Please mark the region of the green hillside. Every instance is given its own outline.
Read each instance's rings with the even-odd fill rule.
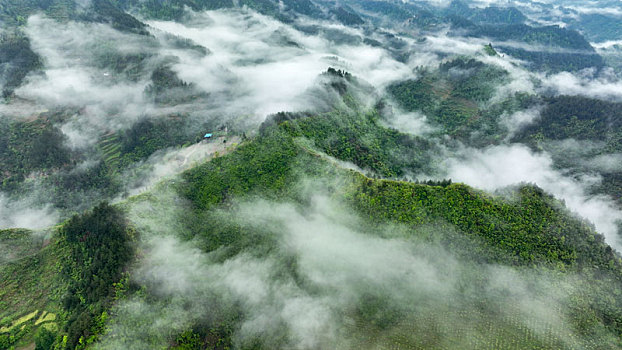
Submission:
[[[0,230],[0,245],[3,250],[12,248],[15,254],[8,260],[0,260],[0,311],[1,322],[0,329],[0,348],[4,349],[21,348],[33,342],[36,335],[49,332],[55,336],[61,329],[60,308],[60,300],[66,289],[59,277],[58,267],[62,265],[63,250],[54,243],[44,240],[33,240],[32,232],[21,230]]]
[[[616,164],[615,155],[622,152],[622,126],[620,122],[622,115],[621,110],[622,104],[618,103],[577,96],[561,96],[552,98],[543,99],[545,107],[537,121],[521,130],[518,134],[513,136],[513,141],[525,143],[535,149],[543,149],[550,153],[558,167],[575,171],[599,171],[602,175],[603,181],[592,190],[596,193],[610,194],[619,201],[622,190],[622,175],[621,170]],[[579,145],[583,143],[591,147],[572,146],[575,142]],[[574,153],[572,157],[567,156]]]
[[[474,143],[479,146],[497,142],[504,137],[506,131],[499,124],[500,117],[505,113],[510,113],[527,108],[535,103],[535,97],[520,92],[501,101],[494,100],[495,94],[499,88],[510,81],[509,73],[501,68],[490,64],[486,64],[474,58],[459,57],[440,64],[438,69],[428,69],[420,71],[418,78],[395,82],[388,87],[387,91],[401,109],[408,112],[421,111],[429,118],[430,123],[440,129],[439,135],[448,135],[467,143]],[[477,138],[471,137],[474,132],[478,134]]]
[[[250,198],[262,197],[279,203],[293,201],[304,213],[310,200],[298,184],[308,178],[320,179],[319,191],[326,190],[335,199],[362,217],[357,229],[377,236],[384,225],[399,223],[403,228],[394,233],[420,244],[437,244],[455,254],[476,271],[484,264],[492,263],[512,266],[522,273],[551,273],[561,279],[580,271],[594,277],[594,285],[580,283],[582,291],[572,295],[572,301],[563,312],[572,320],[571,343],[565,343],[563,331],[550,324],[545,337],[514,329],[512,316],[498,315],[487,309],[448,309],[446,317],[411,311],[410,316],[385,314],[387,305],[374,298],[360,306],[369,310],[353,316],[359,322],[352,331],[356,334],[364,328],[369,338],[361,338],[365,348],[381,337],[388,344],[396,343],[405,348],[442,348],[454,346],[483,346],[496,343],[499,348],[510,348],[513,343],[521,347],[570,348],[582,344],[589,348],[601,343],[614,348],[619,345],[620,325],[620,305],[599,304],[591,296],[618,293],[622,280],[620,259],[586,223],[573,218],[558,202],[535,187],[526,185],[517,188],[513,198],[493,197],[460,184],[424,185],[398,181],[374,180],[354,171],[337,169],[312,145],[322,139],[301,138],[294,133],[292,138],[290,121],[286,121],[230,154],[187,172],[182,190],[197,209],[183,219],[189,225],[184,233],[200,240],[202,249],[216,253],[224,262],[250,250],[260,256],[270,256],[278,250],[269,226],[246,226],[234,218],[237,206]],[[443,331],[431,325],[452,328],[446,324],[460,319],[457,313],[476,322],[466,327],[487,328],[487,337],[467,343],[462,339],[442,336]],[[414,326],[430,316],[430,328]],[[382,314],[383,320],[374,320]]]
[[[296,270],[298,256],[284,254],[276,238],[280,230],[278,222],[253,223],[239,218],[237,213],[246,202],[258,199],[291,204],[303,212],[311,209],[310,195],[315,191],[325,193],[351,215],[358,217],[351,229],[379,240],[401,239],[415,251],[440,249],[460,261],[458,278],[466,289],[445,298],[421,293],[429,308],[422,308],[394,303],[396,296],[375,287],[344,311],[355,322],[345,327],[344,337],[356,339],[362,348],[393,344],[401,348],[447,348],[464,346],[506,348],[520,347],[557,348],[616,348],[622,333],[622,299],[602,296],[619,294],[622,289],[622,263],[589,224],[575,218],[556,200],[532,185],[523,185],[509,191],[510,195],[491,196],[461,184],[437,183],[423,184],[369,178],[358,172],[343,168],[337,160],[349,161],[382,173],[397,160],[373,147],[375,136],[362,126],[371,123],[376,135],[387,133],[416,150],[417,142],[377,124],[365,114],[342,111],[319,116],[302,116],[266,126],[259,136],[242,144],[235,151],[185,172],[182,183],[173,185],[194,207],[168,219],[178,226],[179,239],[196,241],[201,250],[217,259],[215,265],[249,254],[261,259],[282,259],[284,277],[296,279],[303,272]],[[127,295],[122,270],[129,261],[127,243],[137,236],[124,226],[118,210],[103,205],[63,224],[50,243],[30,257],[9,262],[2,267],[5,274],[23,270],[21,280],[5,280],[2,289],[7,306],[3,321],[9,344],[25,344],[34,339],[35,332],[42,338],[41,324],[56,324],[45,328],[52,331],[57,343],[70,348],[107,336],[105,321],[112,314],[110,333],[115,331],[115,311],[110,309],[116,294],[125,300],[137,297],[158,300],[155,290],[133,287]],[[522,316],[520,302],[512,303],[504,296],[477,290],[491,278],[486,271],[491,264],[504,266],[525,279],[550,280],[565,297],[555,303],[556,310],[567,320],[561,324],[549,320]],[[204,349],[217,336],[219,343],[232,345],[236,336],[236,324],[244,320],[244,309],[224,307],[227,311],[216,319],[195,320],[193,326],[169,338],[154,334],[152,341]],[[145,194],[120,205],[125,213],[133,212],[147,205],[154,207],[185,205],[177,200],[159,203],[160,193],[171,187],[163,183],[150,194]],[[335,135],[349,138],[351,144],[369,147],[362,157],[350,157],[350,152],[329,141]],[[259,348],[287,347],[289,336],[285,333],[280,341],[257,338],[252,342]],[[322,293],[324,286],[300,281],[303,289]],[[45,319],[47,313],[54,313],[54,321],[36,323],[36,319]],[[113,333],[117,344],[124,339],[122,334]],[[30,299],[28,314],[20,305]],[[333,134],[322,134],[321,129],[332,127]],[[303,184],[311,180],[312,192]],[[137,229],[149,229],[137,221]],[[574,276],[579,271],[583,277],[577,281]],[[152,232],[142,232],[140,236],[151,236]],[[342,130],[329,125],[344,125]],[[452,307],[444,306],[450,299]],[[458,329],[450,335],[448,329]]]
[[[528,1],[512,7],[476,7],[457,0],[443,6],[431,1],[330,0],[0,0],[0,87],[3,95],[0,105],[0,350],[169,349],[501,349],[622,349],[622,255],[614,248],[622,195],[622,112],[619,72],[609,68],[580,31],[581,20],[595,33],[599,16],[575,16],[568,27],[547,24],[558,9],[561,25],[575,9]],[[487,191],[470,186],[478,175],[491,181]],[[550,9],[540,23],[525,6]],[[494,152],[521,151],[507,162]],[[33,30],[29,15],[46,17]],[[16,221],[29,228],[53,225],[42,229],[10,228]],[[543,176],[523,175],[522,156],[526,168]],[[576,91],[576,96],[563,96],[560,91]]]

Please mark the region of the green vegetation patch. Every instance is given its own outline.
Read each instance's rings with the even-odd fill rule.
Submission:
[[[0,325],[2,329],[0,337],[0,349],[24,346],[32,343],[35,331],[42,326],[36,318],[38,311],[34,311],[24,315],[24,310],[51,310],[56,311],[60,310],[60,301],[65,287],[58,274],[58,268],[64,260],[64,253],[54,240],[48,245],[42,249],[40,245],[28,255],[13,260],[0,266]],[[57,318],[55,313],[48,313],[47,319],[53,314]]]
[[[16,184],[23,181],[32,172],[50,172],[70,164],[72,159],[72,151],[65,145],[66,137],[50,120],[39,118],[29,121],[13,121],[3,118],[0,122],[0,163],[4,165],[0,173],[3,189],[11,189]]]
[[[525,108],[531,104],[530,99],[526,96],[518,94],[501,101],[490,103],[497,89],[509,79],[508,72],[498,67],[484,63],[474,58],[459,58],[440,64],[437,70],[420,70],[418,79],[412,79],[394,83],[387,88],[388,92],[395,100],[402,109],[408,112],[417,111],[423,112],[432,124],[440,127],[440,134],[458,138],[465,142],[470,142],[470,135],[476,131],[480,134],[477,140],[484,140],[483,143],[492,142],[506,131],[499,129],[499,118],[504,112],[509,113],[521,108]]]
[[[40,316],[35,323],[35,325],[39,325],[39,324],[51,322],[56,320],[56,314],[50,312],[44,311]]]
[[[430,159],[429,152],[434,146],[429,142],[420,137],[407,135],[381,125],[378,113],[374,110],[368,113],[358,113],[346,111],[337,111],[311,117],[295,118],[285,120],[280,127],[293,137],[303,137],[314,142],[315,147],[329,155],[341,160],[351,162],[365,170],[369,170],[384,177],[394,178],[404,176],[406,168],[412,172],[424,172],[429,170]],[[280,115],[281,119],[288,119],[285,115]]]
[[[369,234],[385,226],[398,224],[402,228],[392,233],[408,239],[438,244],[470,264],[496,264],[513,267],[517,266],[528,275],[538,270],[571,279],[574,272],[580,272],[586,279],[577,290],[567,290],[571,300],[563,303],[559,312],[569,318],[570,330],[534,318],[532,328],[523,328],[524,316],[518,316],[520,304],[515,305],[515,311],[502,310],[500,314],[483,300],[460,304],[442,321],[438,309],[422,311],[378,303],[374,294],[348,317],[354,317],[353,335],[362,330],[361,344],[398,344],[406,348],[448,348],[464,345],[465,338],[455,337],[445,328],[461,317],[470,325],[460,329],[474,347],[496,344],[499,348],[510,348],[515,344],[540,348],[569,348],[599,344],[615,347],[617,337],[622,334],[622,301],[609,298],[599,301],[607,293],[618,293],[622,284],[622,262],[590,224],[574,217],[561,203],[535,186],[521,185],[500,196],[491,196],[462,184],[417,184],[408,182],[372,179],[354,171],[335,168],[308,146],[324,143],[320,132],[309,132],[309,143],[302,142],[305,118],[323,123],[322,116],[299,116],[265,129],[262,134],[231,153],[185,173],[181,192],[194,204],[196,211],[185,217],[187,239],[198,240],[200,248],[213,253],[215,261],[224,262],[241,254],[263,257],[274,254],[278,240],[279,224],[245,224],[238,211],[238,204],[259,197],[280,203],[291,200],[303,212],[310,211],[308,195],[301,194],[300,182],[310,178],[320,182],[333,199],[344,202],[364,219],[356,228]],[[287,262],[282,273],[292,273],[295,277],[296,260],[285,255],[282,261]],[[349,129],[333,128],[333,133],[326,133],[326,138],[339,137]],[[335,158],[347,160],[347,156],[333,152]],[[182,341],[195,342],[186,333]],[[425,322],[426,312],[430,312],[429,322]],[[338,121],[343,115],[332,114]]]
[[[67,248],[70,259],[63,265],[62,274],[64,281],[69,285],[63,300],[63,308],[68,314],[68,319],[65,325],[66,337],[66,346],[72,349],[81,344],[88,344],[94,342],[103,330],[107,316],[106,312],[111,305],[115,295],[115,288],[114,284],[120,281],[125,268],[132,259],[133,250],[132,246],[133,232],[128,227],[122,212],[106,203],[101,203],[92,210],[80,215],[75,215],[63,225],[59,231],[60,236]]]

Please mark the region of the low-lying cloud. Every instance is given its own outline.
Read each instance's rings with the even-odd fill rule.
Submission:
[[[593,69],[587,69],[578,73],[562,72],[542,78],[542,90],[546,92],[549,91],[559,95],[576,95],[619,102],[622,101],[622,82],[612,70],[608,69],[598,73]]]
[[[381,87],[392,81],[410,73],[408,66],[394,60],[385,50],[365,45],[336,44],[321,35],[308,35],[273,19],[248,11],[216,11],[193,14],[188,24],[159,21],[148,22],[152,28],[191,40],[210,49],[213,54],[200,58],[176,52],[180,59],[173,67],[182,79],[194,83],[205,91],[230,99],[231,103],[222,107],[227,114],[249,115],[262,120],[267,115],[281,111],[313,110],[317,108],[305,93],[309,88],[313,87],[318,75],[331,66],[349,71],[377,87]],[[341,30],[362,36],[359,30],[338,26],[334,30]],[[244,34],[240,34],[239,27],[244,27]]]
[[[116,306],[109,332],[98,347],[144,349],[162,346],[192,324],[234,324],[231,335],[234,346],[240,348],[258,344],[271,348],[305,349],[324,348],[374,348],[392,341],[413,337],[413,324],[425,323],[431,327],[416,336],[444,335],[434,340],[414,338],[407,341],[476,344],[482,335],[478,319],[488,311],[474,310],[472,298],[482,298],[491,309],[506,315],[533,332],[536,337],[546,336],[546,329],[562,330],[566,335],[572,332],[559,310],[572,289],[569,285],[551,283],[546,276],[528,276],[506,267],[473,265],[460,261],[440,247],[418,241],[417,230],[390,226],[370,228],[342,204],[315,187],[306,207],[291,203],[276,203],[260,199],[234,204],[232,211],[223,211],[210,218],[226,224],[240,225],[243,241],[252,242],[231,256],[227,250],[238,245],[238,240],[209,253],[199,250],[201,239],[181,241],[178,234],[187,234],[175,220],[184,204],[169,194],[150,202],[135,203],[130,215],[142,234],[144,255],[132,275],[153,297],[148,300],[136,296]],[[571,343],[577,340],[571,337],[560,341]],[[137,321],[145,327],[135,327]],[[178,206],[168,205],[173,200]]]
[[[0,229],[13,228],[40,229],[46,228],[56,224],[59,218],[59,214],[49,205],[39,203],[37,199],[32,196],[18,199],[13,199],[0,192]]]
[[[499,121],[501,125],[507,129],[508,133],[505,140],[511,139],[516,133],[526,126],[532,123],[537,120],[540,116],[540,112],[539,108],[533,107],[525,110],[520,110],[510,114],[509,113],[505,113],[501,116]]]
[[[68,22],[62,23],[36,15],[29,18],[25,31],[30,39],[33,50],[42,57],[44,68],[44,75],[30,75],[23,86],[16,90],[17,95],[47,107],[71,107],[86,108],[86,118],[92,122],[97,121],[92,127],[107,127],[116,131],[115,125],[107,125],[105,121],[110,118],[114,122],[128,125],[144,112],[148,104],[143,95],[145,81],[134,82],[127,79],[123,72],[114,71],[119,59],[123,56],[152,55],[155,51],[154,42],[141,36],[121,33],[104,24]]]
[[[618,231],[618,223],[622,218],[622,213],[610,197],[603,195],[592,195],[588,192],[589,188],[599,183],[600,178],[591,176],[576,178],[565,175],[562,171],[555,168],[551,157],[545,153],[534,153],[526,146],[519,144],[493,146],[482,150],[466,148],[456,155],[451,155],[445,160],[444,165],[447,170],[447,175],[456,181],[464,182],[477,188],[493,191],[519,183],[533,183],[560,199],[564,200],[567,207],[578,214],[594,223],[597,231],[605,236],[607,242],[618,251],[622,251],[622,244]]]
[[[227,153],[229,149],[235,149],[236,145],[241,141],[238,136],[216,138],[208,142],[200,142],[187,147],[160,150],[152,155],[146,160],[133,164],[124,170],[123,178],[124,180],[124,197],[137,195],[151,189],[156,185],[165,179],[174,177],[184,171],[201,163],[208,161],[216,154],[223,155]],[[121,197],[116,200],[122,200]]]

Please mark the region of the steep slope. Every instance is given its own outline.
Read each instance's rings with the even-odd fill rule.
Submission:
[[[35,282],[28,290],[2,286],[17,302],[5,318],[6,328],[48,315],[38,314],[23,322],[18,300],[42,300],[30,313],[43,310],[54,313],[57,328],[48,327],[57,343],[70,348],[102,339],[98,347],[111,348],[166,344],[173,347],[208,348],[215,346],[285,348],[299,344],[298,329],[284,313],[283,324],[268,327],[263,335],[242,331],[254,313],[243,304],[237,304],[235,294],[221,291],[218,268],[246,260],[248,264],[269,263],[268,275],[256,276],[274,288],[264,297],[271,298],[288,283],[296,283],[298,292],[328,298],[330,323],[342,326],[337,340],[310,327],[311,344],[330,344],[346,348],[386,347],[393,343],[406,348],[440,348],[465,346],[507,348],[516,344],[546,348],[619,347],[621,299],[602,298],[622,291],[622,261],[586,223],[573,217],[562,204],[531,185],[521,185],[500,196],[491,196],[463,185],[448,182],[424,184],[374,179],[344,168],[348,162],[381,174],[401,159],[384,153],[384,147],[374,147],[375,140],[398,140],[413,153],[420,147],[416,140],[380,125],[373,112],[344,110],[317,116],[275,116],[277,122],[267,123],[259,136],[242,144],[234,151],[184,173],[182,183],[165,182],[150,192],[120,204],[134,228],[127,229],[118,210],[102,205],[63,224],[52,243],[34,256],[65,256],[33,265],[29,257],[5,264],[4,271],[30,269],[58,287],[43,287]],[[319,253],[310,243],[328,233],[338,240],[324,248],[345,259],[351,259],[347,244],[385,266],[380,254],[397,253],[396,271],[404,283],[401,287],[429,305],[422,309],[393,289],[385,290],[383,278],[364,270],[336,284],[316,278],[327,273],[322,266],[308,265]],[[168,266],[157,262],[177,250],[179,244],[192,245],[201,268],[183,273],[188,279],[181,294],[159,270]],[[418,287],[419,274],[430,269],[446,271],[448,277],[437,276],[441,290]],[[155,333],[152,328],[137,329],[131,322],[151,322],[150,317],[181,318]],[[135,237],[134,230],[140,231],[138,259],[131,270],[125,270],[129,261],[127,243]],[[522,309],[549,302],[555,318],[524,314]],[[37,324],[19,329],[10,344],[32,341]],[[336,304],[330,294],[331,290],[351,289],[353,297]],[[182,316],[170,301],[177,299],[200,312]],[[344,273],[361,262],[338,262],[332,267]],[[349,151],[330,140],[349,139],[348,145],[362,145]],[[512,283],[526,284],[520,296],[510,292]],[[213,317],[200,316],[205,308],[219,309]],[[508,287],[496,284],[503,275],[511,281]],[[203,282],[201,270],[217,274]],[[301,240],[292,252],[292,233]],[[38,342],[44,342],[48,333],[39,330]],[[174,250],[161,256],[160,244]],[[349,321],[334,318],[333,312],[343,313]],[[443,260],[432,259],[429,252],[443,255]],[[381,270],[395,283],[392,270]],[[171,269],[183,268],[170,259]],[[310,224],[315,229],[297,231]],[[204,292],[212,297],[197,299]],[[177,188],[182,197],[170,192]],[[557,290],[555,295],[543,290]]]
[[[51,349],[54,343],[62,349],[83,348],[94,341],[106,325],[107,313],[119,289],[125,288],[122,283],[123,272],[132,258],[131,242],[134,233],[127,228],[121,212],[103,202],[92,210],[81,215],[76,215],[55,229],[52,238],[36,240],[29,251],[0,265],[0,291],[2,298],[2,327],[0,331],[0,349],[24,348],[35,342],[38,349]],[[0,232],[3,245],[17,239],[27,241],[34,238],[31,232],[4,230]]]
[[[486,296],[492,304],[502,308],[501,315],[486,307],[477,311],[471,309],[465,298],[476,304],[484,301],[472,294],[478,283],[463,275],[466,290],[450,302],[457,307],[450,311],[441,307],[441,301],[422,296],[439,315],[433,316],[426,311],[411,309],[408,302],[398,303],[392,292],[372,289],[343,310],[353,323],[341,336],[346,348],[350,337],[362,336],[358,345],[362,348],[398,344],[406,348],[460,346],[480,346],[496,341],[498,348],[505,348],[514,341],[525,346],[557,348],[594,344],[615,348],[620,316],[618,306],[597,303],[598,295],[617,293],[620,287],[620,259],[587,224],[573,218],[559,203],[533,186],[520,186],[511,198],[493,197],[459,184],[428,185],[371,179],[351,170],[342,169],[313,145],[322,143],[321,135],[302,139],[295,125],[305,120],[301,118],[266,129],[261,136],[243,145],[231,154],[214,160],[186,173],[181,189],[195,209],[180,212],[182,239],[194,241],[208,255],[205,269],[212,270],[250,256],[260,261],[277,259],[277,281],[290,279],[304,290],[322,295],[328,286],[308,274],[305,251],[293,252],[281,247],[283,237],[281,211],[289,212],[292,202],[294,212],[308,217],[318,231],[301,231],[302,240],[323,237],[322,231],[333,232],[330,224],[315,223],[316,209],[313,203],[327,192],[329,208],[357,216],[344,224],[357,232],[349,243],[356,247],[361,235],[379,238],[378,246],[382,249],[383,240],[406,239],[405,244],[413,249],[443,249],[477,272],[490,264],[525,267],[516,269],[527,278],[540,271],[557,275],[556,283],[569,283],[582,290],[559,305],[557,311],[568,317],[569,338],[561,334],[561,325],[531,317],[530,322],[544,322],[546,336],[510,330],[523,322],[517,314],[504,314],[516,307],[502,302],[495,296]],[[234,347],[252,344],[259,347],[280,348],[296,345],[295,328],[285,325],[278,332],[280,341],[275,339],[274,329],[266,328],[267,334],[247,337],[240,329],[252,317],[244,305],[230,308],[224,304],[217,319],[205,320],[199,316],[192,328],[196,346],[208,346],[215,336]],[[121,317],[112,328],[111,344],[135,344],[131,338],[118,339],[125,327],[122,317],[137,317],[120,308]],[[444,333],[445,327],[457,327],[468,334],[480,326],[487,330],[481,339],[459,339]],[[588,292],[583,282],[569,282],[578,270],[594,283]],[[465,330],[448,320],[462,313],[471,321]],[[156,197],[138,198],[137,207],[157,208]],[[155,291],[169,279],[150,274],[147,280]],[[326,248],[338,257],[349,253],[337,242]],[[220,295],[221,291],[207,287],[209,293]],[[192,295],[197,292],[191,283],[187,292]],[[425,319],[430,328],[415,325]],[[180,346],[186,342],[183,335],[176,339]],[[485,281],[491,277],[481,270],[481,278]],[[362,250],[360,254],[376,254],[371,250]],[[302,219],[290,225],[306,225]],[[323,337],[312,333],[319,343]],[[300,185],[311,180],[316,185]],[[412,293],[423,293],[415,287]],[[350,288],[345,280],[343,288]]]
[[[55,335],[62,328],[62,320],[58,319],[62,311],[60,299],[65,290],[65,286],[58,275],[58,266],[62,264],[64,255],[62,249],[56,249],[55,244],[35,235],[31,232],[26,230],[0,230],[0,245],[4,251],[10,249],[15,253],[0,262],[0,297],[1,303],[0,348],[5,349],[20,348],[33,343],[35,334],[51,332]]]
[[[622,258],[594,226],[572,212],[577,202],[567,205],[534,184],[522,183],[487,192],[443,178],[461,153],[484,153],[494,149],[532,151],[551,169],[546,176],[566,175],[563,185],[589,181],[590,201],[620,194],[619,103],[574,96],[560,96],[547,79],[558,70],[595,69],[581,72],[603,84],[615,74],[605,69],[600,79],[601,59],[583,37],[572,30],[534,24],[516,8],[471,8],[456,1],[447,10],[423,3],[244,0],[234,2],[193,0],[147,1],[121,0],[0,2],[0,17],[11,25],[27,25],[0,39],[0,65],[6,97],[0,115],[0,208],[29,209],[9,222],[43,222],[47,211],[58,210],[51,222],[65,221],[42,232],[14,229],[0,231],[0,267],[0,349],[228,349],[232,348],[273,349],[459,349],[463,348],[622,349]],[[482,179],[494,178],[495,167],[482,160],[480,170]],[[368,74],[375,87],[345,71],[346,66]],[[392,128],[398,118],[409,119],[408,134]],[[45,85],[68,73],[75,79],[64,85]],[[272,114],[259,126],[265,115],[286,106],[298,111]],[[301,79],[272,79],[302,70]],[[224,9],[205,15],[184,10]],[[528,60],[528,64],[500,56],[506,53]],[[433,48],[446,40],[458,48]],[[176,20],[142,23],[137,18]],[[484,37],[506,45],[485,45]],[[83,95],[73,84],[89,87]],[[217,40],[198,43],[206,35]],[[31,82],[30,92],[18,89]],[[512,165],[505,171],[523,170]]]
[[[603,177],[603,181],[593,189],[594,193],[611,195],[619,200],[622,188],[622,175],[617,164],[618,155],[622,152],[622,146],[620,118],[620,103],[610,102],[577,96],[562,96],[553,98],[544,99],[545,106],[539,119],[522,129],[518,134],[513,137],[514,141],[523,142],[536,149],[542,149],[551,153],[558,167],[577,172],[587,172],[598,173]]]

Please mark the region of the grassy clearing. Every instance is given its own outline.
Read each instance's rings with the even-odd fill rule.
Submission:
[[[56,319],[56,314],[52,313],[48,313],[47,311],[44,311],[39,318],[35,323],[35,325],[37,325],[48,322],[55,321]]]
[[[7,229],[5,230],[0,230],[0,266],[27,256],[35,254],[41,247],[43,243],[43,238],[35,236],[32,231],[21,229]]]
[[[59,269],[63,260],[63,250],[54,240],[44,248],[39,245],[31,250],[29,255],[4,263],[0,264],[0,343],[7,348],[13,348],[17,349],[27,347],[33,344],[35,332],[42,326],[48,328],[59,329],[55,322],[62,318],[60,312],[60,302],[64,289],[59,276]]]
[[[39,311],[37,310],[36,310],[16,320],[11,327],[6,327],[0,328],[0,332],[7,332],[11,331],[11,329],[15,328],[33,319],[37,315]]]

